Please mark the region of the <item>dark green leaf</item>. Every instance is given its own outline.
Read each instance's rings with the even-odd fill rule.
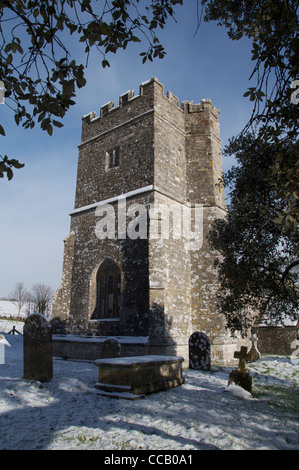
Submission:
[[[58,121],[54,120],[52,121],[53,123],[53,125],[59,128],[63,127],[64,125],[64,124]]]
[[[53,132],[53,128],[51,124],[48,124],[46,128],[47,131],[50,136],[52,136]]]

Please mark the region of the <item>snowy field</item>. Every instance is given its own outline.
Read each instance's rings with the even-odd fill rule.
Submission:
[[[102,397],[94,386],[97,379],[97,367],[92,363],[54,359],[54,375],[51,382],[45,383],[23,380],[22,337],[4,334],[10,345],[5,346],[5,363],[0,366],[0,449],[21,450],[29,449],[72,450],[158,450],[295,450],[299,450],[298,418],[299,398],[298,393],[299,365],[284,357],[266,357],[250,365],[254,383],[253,396],[233,384],[227,388],[228,377],[231,367],[218,368],[214,367],[212,372],[188,370],[184,372],[186,383],[179,387],[150,395],[143,399],[132,401]]]

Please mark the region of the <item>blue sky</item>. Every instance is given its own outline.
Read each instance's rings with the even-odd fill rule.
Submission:
[[[221,138],[224,146],[229,138],[240,132],[251,115],[251,103],[243,95],[248,86],[255,86],[248,81],[252,68],[250,43],[245,39],[235,42],[229,40],[224,29],[213,23],[203,23],[195,37],[196,23],[196,0],[188,0],[184,6],[177,8],[177,23],[170,20],[159,36],[168,54],[163,60],[156,59],[153,63],[142,64],[139,53],[143,51],[142,44],[134,44],[125,51],[109,57],[111,68],[101,69],[101,56],[92,53],[86,73],[87,85],[78,91],[76,105],[71,108],[64,120],[64,128],[55,128],[52,137],[36,126],[32,131],[15,126],[12,111],[5,105],[0,105],[0,121],[5,128],[6,136],[1,138],[1,152],[26,164],[24,168],[16,171],[12,181],[0,179],[0,246],[1,250],[0,273],[0,297],[8,295],[20,280],[30,289],[34,283],[48,284],[55,290],[60,286],[63,258],[63,239],[68,235],[70,226],[70,213],[74,207],[78,146],[81,136],[81,117],[93,110],[98,116],[101,106],[111,100],[118,104],[119,95],[132,88],[138,94],[140,84],[154,76],[170,91],[181,100],[192,100],[198,104],[202,98],[210,98],[214,106],[220,109]],[[231,161],[225,157],[223,164],[225,171],[231,165]]]

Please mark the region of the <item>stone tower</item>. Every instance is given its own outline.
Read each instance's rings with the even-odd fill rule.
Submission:
[[[75,206],[71,216],[71,231],[65,242],[62,283],[56,294],[53,307],[53,323],[63,325],[65,333],[124,338],[146,338],[146,354],[169,354],[182,355],[188,363],[189,338],[196,331],[204,333],[210,340],[212,363],[224,363],[232,357],[232,340],[226,333],[222,316],[217,312],[217,274],[213,267],[214,255],[209,247],[207,236],[213,221],[225,215],[224,190],[217,183],[222,174],[219,123],[219,111],[207,99],[198,104],[185,100],[179,108],[178,99],[169,91],[165,97],[163,86],[155,77],[141,85],[139,95],[135,96],[132,90],[120,96],[118,107],[112,101],[101,107],[100,117],[93,112],[82,118],[82,140],[79,146],[79,154]]]

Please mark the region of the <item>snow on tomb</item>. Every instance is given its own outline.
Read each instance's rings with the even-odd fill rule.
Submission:
[[[166,356],[149,355],[145,356],[140,356],[99,359],[95,361],[95,365],[99,368],[98,382],[94,386],[99,390],[99,394],[117,398],[134,399],[143,398],[146,394],[168,389],[182,384],[186,381],[182,376],[182,364],[185,358],[178,356]]]
[[[37,313],[35,313],[28,316],[25,321],[23,332],[23,353],[24,379],[35,380],[43,382],[46,382],[51,380],[53,376],[53,366],[52,343],[52,331],[51,326],[44,315]]]
[[[242,346],[240,351],[235,351],[234,356],[235,358],[239,359],[239,365],[238,369],[234,369],[229,376],[228,385],[233,382],[237,385],[241,386],[245,390],[251,393],[252,389],[252,377],[246,368],[246,361],[252,361],[252,354],[247,352],[247,347]]]

